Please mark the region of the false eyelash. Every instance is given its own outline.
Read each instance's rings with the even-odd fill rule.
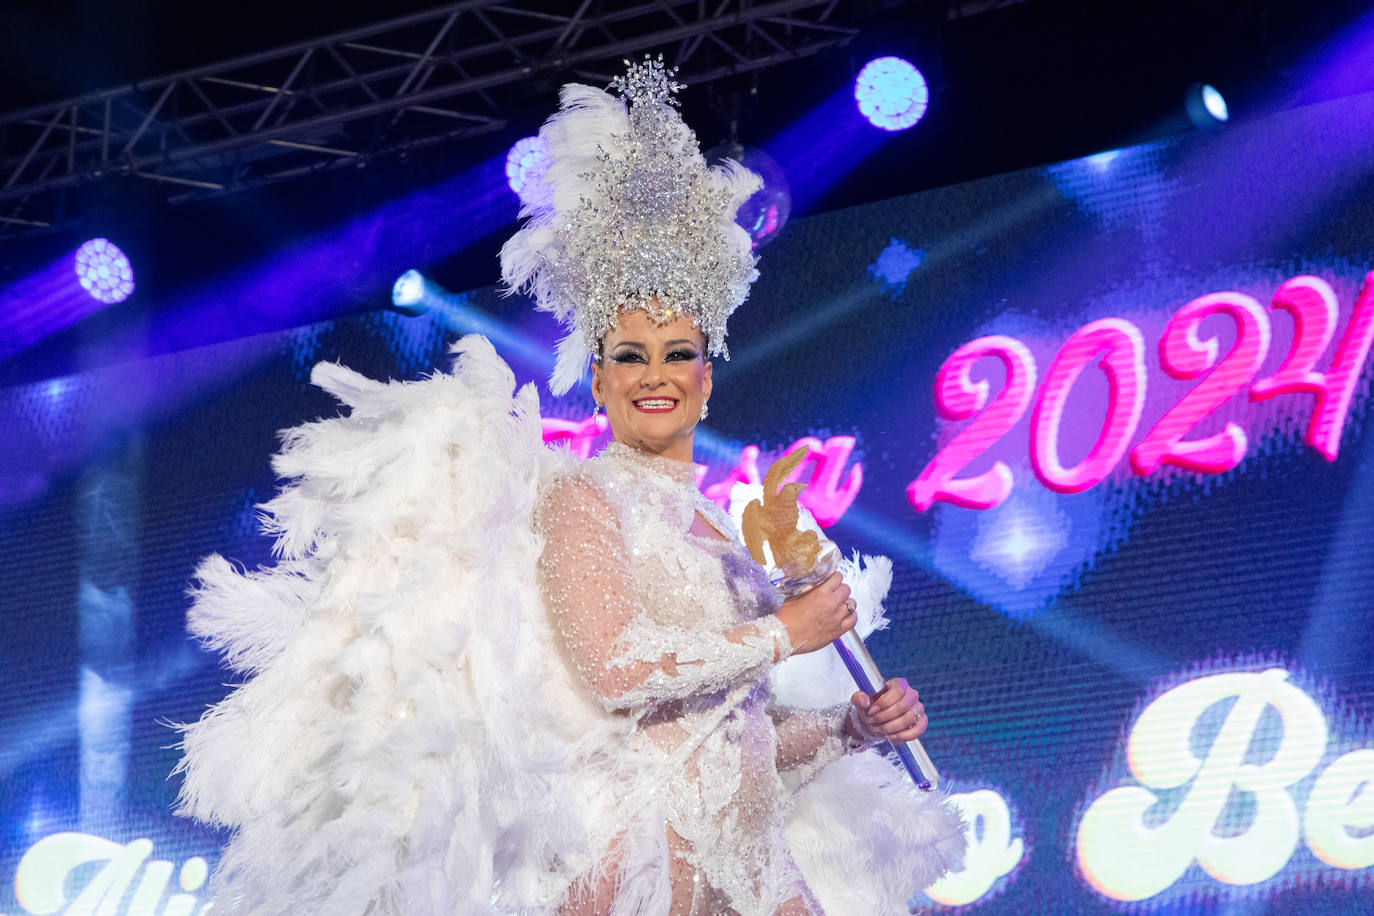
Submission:
[[[621,353],[612,354],[610,358],[613,362],[622,363],[638,363],[647,362],[646,356],[636,351],[626,351]],[[678,359],[686,361],[691,361],[696,359],[700,356],[696,351],[683,348],[670,351],[664,359]]]

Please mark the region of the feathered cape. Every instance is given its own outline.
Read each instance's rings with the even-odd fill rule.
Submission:
[[[455,371],[412,383],[377,383],[335,364],[316,365],[311,380],[351,408],[350,416],[311,422],[288,432],[273,468],[290,483],[263,509],[280,561],[270,568],[242,572],[217,555],[200,564],[188,628],[246,679],[197,723],[184,727],[180,812],[233,832],[212,882],[217,912],[359,914],[552,913],[573,879],[594,865],[615,827],[604,816],[610,796],[635,791],[638,775],[620,752],[634,723],[602,711],[559,659],[533,573],[542,546],[530,523],[541,483],[573,459],[542,445],[537,398],[531,385],[515,392],[513,375],[484,338],[471,335],[455,345]],[[838,760],[800,790],[785,835],[808,882],[830,915],[906,913],[906,901],[959,862],[964,847],[963,824],[942,799],[918,796],[887,761],[871,751]],[[851,691],[815,652],[780,665],[772,679],[780,701],[797,705],[842,703]],[[869,562],[868,605],[870,622],[890,580],[890,564]],[[803,678],[788,672],[810,664]]]

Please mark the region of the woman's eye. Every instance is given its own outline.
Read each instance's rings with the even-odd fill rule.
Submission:
[[[623,351],[613,355],[612,358],[616,363],[641,363],[646,361],[643,355],[635,351]]]
[[[691,361],[696,359],[698,355],[695,351],[685,348],[672,350],[667,357],[668,360],[680,360]]]

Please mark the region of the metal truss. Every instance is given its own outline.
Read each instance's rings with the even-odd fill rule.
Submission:
[[[946,5],[945,18],[951,21],[972,18],[979,15],[1028,2],[1028,0],[957,0]]]
[[[620,3],[574,0],[551,13],[552,3],[533,0],[467,0],[423,12],[130,85],[0,115],[0,234],[62,222],[71,190],[119,178],[159,185],[173,202],[246,188],[350,165],[400,150],[458,140],[505,127],[517,86],[536,79],[570,76],[601,83],[620,68],[620,58],[656,49],[679,66],[681,79],[693,85],[799,58],[849,42],[858,31],[830,21],[840,0],[645,0]]]

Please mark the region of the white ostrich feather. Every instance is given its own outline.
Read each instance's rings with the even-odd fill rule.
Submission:
[[[673,107],[678,86],[660,62],[645,61],[614,82],[623,99],[591,86],[570,83],[560,90],[560,108],[539,130],[548,162],[545,172],[522,189],[524,225],[501,249],[502,278],[507,290],[528,292],[538,309],[552,313],[567,331],[559,343],[550,390],[561,395],[580,380],[602,337],[614,327],[622,309],[643,309],[662,324],[684,314],[705,334],[710,354],[729,356],[725,344],[727,319],[746,297],[757,274],[751,238],[734,220],[740,206],[762,185],[758,177],[733,161],[709,168],[698,149],[697,139]]]
[[[552,916],[576,877],[608,867],[602,853],[618,837],[615,916],[661,916],[671,902],[666,838],[655,795],[661,775],[627,750],[634,720],[606,713],[564,661],[536,584],[535,567],[543,545],[531,522],[540,487],[573,459],[542,446],[536,395],[530,386],[515,392],[513,376],[485,339],[473,336],[458,342],[453,372],[410,383],[375,383],[339,366],[320,365],[311,377],[350,408],[349,415],[309,423],[287,433],[275,465],[290,481],[263,509],[281,560],[272,568],[244,572],[218,556],[200,564],[188,627],[245,679],[198,722],[183,727],[179,811],[232,832],[210,886],[217,913],[363,916],[512,913]],[[801,792],[786,833],[810,884],[836,914],[873,901],[878,914],[910,884],[954,861],[947,812],[903,793],[888,764],[871,753],[833,763]],[[891,568],[871,558],[858,576],[876,627]],[[616,810],[640,813],[632,826],[609,814]]]

